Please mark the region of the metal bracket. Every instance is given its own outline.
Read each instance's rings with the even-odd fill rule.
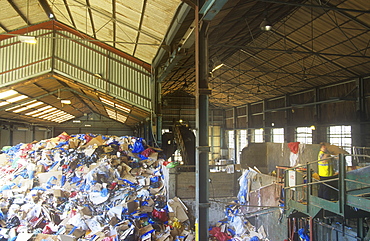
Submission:
[[[211,206],[210,203],[206,202],[208,203],[199,203],[199,208],[209,208]]]
[[[211,89],[205,88],[200,88],[198,91],[200,95],[211,95]]]
[[[197,148],[199,151],[200,152],[210,152],[210,146],[198,146]]]

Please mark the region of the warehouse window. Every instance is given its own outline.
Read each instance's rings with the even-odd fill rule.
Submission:
[[[330,126],[328,129],[328,137],[330,144],[339,146],[340,147],[347,151],[349,153],[351,153],[352,140],[351,139],[351,126],[346,126],[342,125],[344,126]]]
[[[247,146],[248,142],[247,130],[239,130],[238,133],[238,147],[241,152],[243,148]]]
[[[230,149],[232,148],[233,150],[234,146],[234,131],[232,130],[230,131],[228,131],[228,148]]]
[[[261,127],[261,129],[254,129],[254,136],[253,134],[254,140],[253,139],[254,143],[262,143],[264,142],[263,133],[264,135],[264,131]]]
[[[296,142],[298,142],[306,144],[312,144],[312,128],[310,127],[297,127],[296,129],[295,138]]]
[[[229,131],[228,132],[228,143],[229,155],[229,159],[234,159],[234,154],[235,148],[234,150],[235,146],[234,145],[235,141],[234,136],[234,132],[235,131],[231,130]]]
[[[221,147],[221,126],[209,126],[209,143],[210,147],[209,160],[214,160],[220,157]]]
[[[237,159],[237,163],[240,163],[241,159],[240,157],[243,149],[245,147],[248,145],[248,141],[247,130],[238,130],[238,141],[237,145],[238,151]]]
[[[271,141],[275,143],[284,143],[284,128],[272,128],[271,131]]]

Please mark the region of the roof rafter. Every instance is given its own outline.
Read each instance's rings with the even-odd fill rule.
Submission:
[[[94,23],[93,16],[90,4],[90,1],[88,0],[86,0],[86,4],[88,9],[90,19],[91,25],[92,30],[94,38],[96,39],[97,38],[96,36],[95,27]]]
[[[276,34],[281,37],[284,38],[295,45],[300,47],[307,51],[309,51],[311,50],[307,47],[303,45],[298,43],[294,40],[290,38],[287,36],[285,36],[277,31],[272,30],[274,34]],[[356,76],[356,72],[355,74],[354,72],[349,70],[349,69],[344,67],[337,63],[336,63],[325,56],[320,56],[321,59],[323,59],[328,62],[334,65],[339,68],[344,70],[351,74],[351,75]]]
[[[116,33],[117,35],[116,31],[117,27],[116,24],[117,26],[116,19],[116,0],[112,0],[112,17],[114,21],[113,22],[113,47],[116,47]]]
[[[113,19],[119,24],[121,24],[135,31],[139,31],[138,28],[130,24],[118,19]],[[148,37],[149,37],[159,42],[163,41],[159,38],[152,34],[147,31],[143,30],[140,31],[140,32]],[[111,14],[110,16],[107,11],[107,13],[101,11],[97,9],[93,9],[94,11],[95,12],[96,12],[107,18],[111,18]],[[79,4],[88,8],[90,8],[90,7],[83,3],[78,0],[74,0],[74,2],[79,3]]]
[[[9,32],[9,30],[4,26],[0,23],[0,28],[1,28],[7,32]]]
[[[137,47],[137,43],[139,42],[140,34],[140,30],[141,32],[144,17],[145,13],[146,6],[147,4],[147,0],[144,0],[143,2],[141,14],[139,26],[137,35],[136,40],[135,46],[133,51],[133,55],[135,55]]]
[[[68,4],[67,0],[63,0],[65,6],[69,16],[72,24],[75,29],[76,27],[76,25],[73,17]]]
[[[44,10],[46,14],[49,17],[47,18],[54,19],[56,20],[56,18],[52,10],[46,0],[39,0],[39,2]]]
[[[13,1],[14,0],[8,0],[8,2],[18,14],[24,21],[27,25],[29,25],[29,21],[25,15],[24,17],[24,15],[20,10],[15,4]],[[27,12],[28,10],[28,4],[29,4],[27,0]]]

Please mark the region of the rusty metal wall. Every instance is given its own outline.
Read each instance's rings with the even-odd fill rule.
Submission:
[[[37,38],[37,44],[29,44],[20,42],[16,36],[11,38],[6,39],[0,42],[0,87],[4,87],[47,72],[51,71],[51,54],[52,45],[51,30],[38,30],[31,33],[34,36],[42,36],[41,38]]]
[[[133,63],[122,57],[112,53],[92,43],[67,32],[57,32],[57,36],[55,44],[55,61],[54,65],[55,71],[65,75],[68,77],[115,97],[119,98],[138,107],[148,110],[151,110],[151,100],[152,96],[151,89],[151,79],[150,74],[137,64]]]

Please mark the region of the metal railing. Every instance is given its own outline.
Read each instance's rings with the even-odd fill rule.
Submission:
[[[370,156],[364,155],[338,154],[340,155],[329,158],[323,160],[327,160],[331,159],[337,165],[338,171],[331,179],[325,180],[319,180],[313,177],[314,171],[318,162],[322,160],[317,160],[286,169],[284,175],[284,201],[286,210],[294,210],[302,212],[313,217],[322,209],[330,211],[342,216],[347,212],[346,205],[366,211],[370,212],[370,201],[367,197],[370,193],[370,180],[368,180],[368,171],[361,171],[361,169],[351,170],[347,167],[346,157],[351,156],[357,159],[361,157],[366,158],[370,158]],[[319,189],[326,185],[326,191],[333,193],[334,199],[332,200],[323,198],[318,196]]]

